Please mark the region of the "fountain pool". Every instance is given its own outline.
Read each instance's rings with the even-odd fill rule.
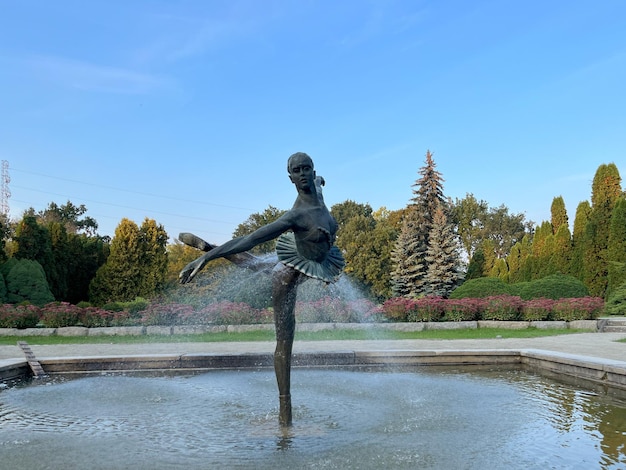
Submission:
[[[3,468],[23,469],[159,469],[234,468],[275,469],[460,468],[467,469],[624,468],[626,464],[626,400],[559,382],[517,368],[478,370],[428,367],[401,371],[366,371],[331,369],[299,369],[292,376],[294,425],[288,428],[278,426],[274,373],[268,370],[213,371],[195,375],[162,377],[102,376],[73,379],[56,378],[50,382],[36,381],[31,385],[0,391],[0,452]]]

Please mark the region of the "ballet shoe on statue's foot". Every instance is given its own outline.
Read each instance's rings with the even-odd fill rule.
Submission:
[[[292,422],[292,416],[291,395],[280,395],[279,398],[280,405],[279,408],[279,424],[282,426],[291,426]]]

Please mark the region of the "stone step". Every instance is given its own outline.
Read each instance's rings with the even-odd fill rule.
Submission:
[[[620,319],[607,319],[606,325],[609,326],[621,326],[626,327],[626,319],[622,318],[618,318]]]
[[[605,326],[602,330],[602,332],[611,332],[626,333],[626,326]]]

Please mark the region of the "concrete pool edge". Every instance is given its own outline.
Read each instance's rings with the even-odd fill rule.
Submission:
[[[521,366],[558,376],[564,376],[588,381],[607,387],[626,390],[626,361],[622,361],[537,349],[487,349],[443,350],[346,350],[293,353],[293,367],[348,367],[467,366]],[[239,369],[272,368],[273,356],[269,353],[247,353],[238,354],[228,353],[190,353],[94,356],[76,357],[48,357],[38,359],[48,375],[90,375],[136,372],[145,373],[174,372],[180,373],[221,369]],[[27,361],[19,359],[0,360],[0,384],[27,378],[32,375]]]

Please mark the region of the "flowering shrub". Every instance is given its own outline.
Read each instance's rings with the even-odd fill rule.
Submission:
[[[450,299],[446,301],[444,306],[445,312],[443,319],[445,321],[471,321],[476,320],[479,316],[483,303],[481,299],[473,298],[464,298],[462,299]]]
[[[552,319],[554,320],[569,321],[591,319],[597,318],[604,308],[604,302],[602,298],[594,297],[583,297],[579,298],[567,298],[561,299],[555,302],[553,309]]]
[[[519,296],[503,295],[494,296],[486,297],[483,301],[481,317],[484,320],[490,320],[511,321],[519,319],[523,304],[522,300]]]
[[[178,324],[183,322],[183,319],[189,318],[193,313],[193,307],[185,304],[167,303],[151,303],[145,309],[141,311],[141,324],[148,326],[155,325],[161,325],[165,326]]]
[[[242,302],[237,302],[223,301],[218,303],[209,304],[193,315],[193,319],[189,318],[189,323],[201,324],[233,325],[246,324],[273,323],[273,315],[271,311],[267,309],[258,309]]]
[[[440,321],[444,315],[444,311],[447,301],[441,297],[433,296],[428,296],[415,300],[410,311],[408,313],[407,321],[423,322]]]
[[[71,326],[82,326],[89,327],[110,326],[113,316],[113,312],[94,307],[81,307],[65,302],[52,302],[41,307],[41,323],[47,327],[51,328],[55,328]]]
[[[359,299],[346,302],[346,306],[353,320],[361,323],[372,322],[379,322],[384,320],[383,312],[381,307],[370,300],[364,299]],[[339,321],[338,319],[333,321]]]
[[[369,322],[379,320],[383,311],[372,302],[365,299],[361,299],[353,301],[347,301],[327,296],[314,301],[297,301],[295,308],[295,315],[298,322],[308,323],[355,322]]]
[[[4,304],[0,304],[0,328],[17,328],[21,329],[26,328],[36,327],[40,320],[41,313],[39,308],[33,305],[28,304],[22,305]]]
[[[395,297],[385,301],[382,306],[382,311],[384,316],[393,321],[407,321],[409,314],[416,309],[416,300],[403,297]]]
[[[522,319],[526,321],[543,321],[548,320],[551,316],[555,301],[552,299],[541,298],[539,299],[535,299],[524,302],[521,314]]]

